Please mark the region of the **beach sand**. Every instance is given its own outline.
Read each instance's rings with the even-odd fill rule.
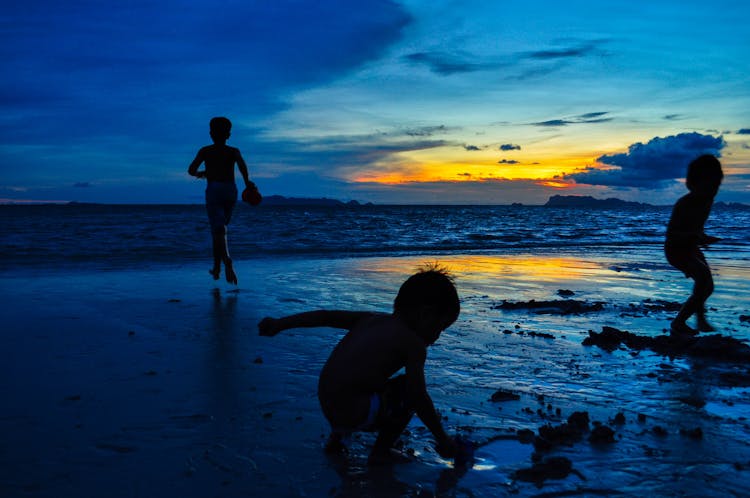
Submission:
[[[681,356],[672,358],[621,346],[613,351],[581,344],[590,331],[600,332],[606,326],[650,337],[662,334],[674,313],[668,306],[688,295],[689,283],[676,272],[639,254],[619,257],[555,255],[403,257],[335,259],[255,259],[235,262],[240,286],[212,282],[204,265],[161,266],[134,270],[17,270],[0,274],[3,360],[0,364],[0,496],[88,497],[381,496],[748,496],[750,492],[750,378],[748,365]],[[420,262],[440,260],[454,272],[462,301],[462,315],[430,351],[426,370],[428,386],[448,430],[487,444],[477,450],[474,467],[457,470],[434,454],[429,435],[415,418],[403,440],[414,461],[383,468],[368,468],[365,463],[371,435],[353,438],[349,458],[328,458],[321,449],[328,430],[316,399],[317,374],[342,332],[326,329],[289,330],[274,338],[258,337],[256,323],[262,318],[318,308],[389,310],[398,287]],[[750,271],[740,265],[719,263],[709,317],[721,332],[743,340],[750,338],[748,283]],[[579,436],[537,452],[537,457],[567,457],[575,471],[554,479],[528,481],[535,446],[516,437],[547,425],[560,426],[575,412],[586,412],[592,424]],[[596,421],[615,431],[611,442],[589,442]],[[586,306],[567,315],[555,307],[564,298]],[[510,393],[507,400],[490,401],[497,391]],[[551,301],[545,309],[529,302]],[[504,299],[515,306],[501,308]]]

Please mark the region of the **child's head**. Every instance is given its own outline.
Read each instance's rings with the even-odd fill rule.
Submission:
[[[692,161],[688,166],[686,178],[686,186],[691,192],[704,193],[715,196],[723,178],[723,174],[720,162],[715,156],[708,154],[700,156]]]
[[[425,268],[408,278],[402,285],[394,302],[394,312],[402,318],[410,328],[416,331],[429,344],[435,342],[442,331],[456,321],[460,312],[460,304],[457,291],[449,275],[445,270],[433,265]]]
[[[231,129],[232,125],[231,121],[225,117],[215,117],[210,120],[210,134],[213,140],[217,142],[225,142],[229,137],[231,133]]]

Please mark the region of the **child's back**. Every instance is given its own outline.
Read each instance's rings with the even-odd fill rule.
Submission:
[[[409,360],[426,356],[426,343],[399,319],[390,314],[373,313],[360,319],[338,344],[334,349],[322,370],[318,385],[318,394],[322,409],[333,425],[345,427],[355,425],[363,414],[362,406],[369,405],[371,394],[384,391],[388,379],[401,369],[407,366]],[[362,397],[361,402],[354,407],[350,407],[349,399]]]

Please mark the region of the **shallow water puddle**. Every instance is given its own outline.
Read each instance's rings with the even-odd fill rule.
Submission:
[[[480,471],[486,471],[528,463],[534,450],[533,445],[520,443],[517,439],[503,439],[494,441],[478,448],[475,452],[475,461],[471,470]]]
[[[708,401],[703,408],[707,413],[727,419],[742,419],[750,413],[750,389],[743,387],[737,387],[733,388],[721,388],[716,390],[717,400]]]

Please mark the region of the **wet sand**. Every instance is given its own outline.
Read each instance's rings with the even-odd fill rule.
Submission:
[[[706,358],[636,347],[624,340],[610,348],[583,342],[606,327],[651,339],[662,335],[674,313],[672,304],[685,298],[689,283],[674,271],[637,254],[627,257],[548,255],[260,260],[237,261],[240,286],[215,285],[203,266],[179,266],[127,271],[4,272],[0,277],[3,360],[0,364],[0,496],[201,496],[747,496],[750,492],[750,366],[741,359]],[[260,318],[318,308],[389,310],[398,286],[417,264],[438,259],[454,271],[462,300],[462,315],[431,350],[427,366],[428,386],[448,428],[482,444],[471,468],[456,469],[436,456],[421,422],[414,420],[403,440],[405,450],[414,455],[411,462],[383,468],[368,468],[365,464],[370,435],[353,439],[349,458],[327,458],[321,448],[328,429],[315,398],[318,371],[342,333],[328,329],[291,330],[273,338],[258,337],[256,325]],[[709,317],[722,334],[741,340],[750,338],[749,270],[727,258],[715,264],[717,289],[710,301]],[[576,412],[588,416],[586,427],[568,425]],[[560,307],[559,301],[575,301],[581,305]]]

